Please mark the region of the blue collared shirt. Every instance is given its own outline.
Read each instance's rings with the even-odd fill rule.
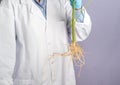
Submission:
[[[40,7],[40,9],[45,17],[46,19],[46,10],[47,0],[40,0],[40,3],[39,3],[35,0],[34,0],[36,4]],[[81,22],[81,24],[84,20],[84,12],[80,10],[75,10],[75,18],[77,22]]]
[[[36,4],[36,6],[37,4],[45,17],[46,19],[46,8],[47,0],[40,0],[40,3],[39,3],[35,0],[34,0]]]

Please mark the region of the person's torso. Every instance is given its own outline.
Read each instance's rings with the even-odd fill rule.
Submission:
[[[62,75],[62,66],[60,65],[62,60],[62,58],[52,58],[49,60],[50,54],[51,56],[53,52],[59,52],[61,53],[67,51],[68,39],[66,23],[66,18],[64,6],[63,2],[60,0],[47,0],[47,16],[46,20],[38,6],[31,0],[16,0],[14,5],[15,19],[16,30],[17,40],[16,46],[17,51],[16,58],[16,64],[14,74],[13,76],[15,85],[50,85],[52,84],[51,80],[54,82],[57,76],[58,75]],[[59,82],[59,85],[62,85],[62,81],[62,77],[59,76],[58,78],[61,82]],[[52,74],[52,78],[51,76]]]

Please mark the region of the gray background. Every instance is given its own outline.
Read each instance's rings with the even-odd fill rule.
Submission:
[[[83,47],[86,53],[85,55],[86,57],[86,66],[85,64],[82,70],[81,75],[80,77],[75,76],[77,77],[77,85],[120,85],[120,47],[120,0],[92,0],[92,1],[88,7],[86,8],[88,12],[91,17],[92,21],[92,31],[90,35],[85,41],[81,42],[81,44]],[[83,0],[85,4],[87,0]],[[76,72],[77,75],[77,68],[75,68]]]

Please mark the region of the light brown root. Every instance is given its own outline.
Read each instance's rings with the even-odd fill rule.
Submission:
[[[65,56],[71,56],[72,59],[75,64],[75,66],[76,66],[80,68],[79,75],[80,75],[81,70],[83,66],[85,63],[83,52],[83,50],[79,45],[78,43],[74,42],[72,42],[68,47],[68,51],[64,53],[52,53],[54,54],[50,56],[52,57],[59,56],[67,57]]]

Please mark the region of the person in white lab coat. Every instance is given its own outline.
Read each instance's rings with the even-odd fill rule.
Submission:
[[[57,52],[62,53],[68,51],[67,46],[69,45],[69,41],[71,34],[70,21],[71,23],[71,9],[72,7],[69,0],[47,0],[46,13],[46,19],[40,7],[32,0],[2,0],[0,6],[0,85],[76,85],[75,76],[72,60],[70,63],[70,56],[66,57],[62,57],[60,56],[49,58],[53,53],[53,52]],[[84,14],[84,18],[82,22],[80,22],[76,20],[75,26],[76,34],[77,41],[82,41],[86,39],[89,35],[91,30],[91,22],[90,18],[88,14],[85,10]],[[81,9],[85,9],[85,8],[83,6]]]

